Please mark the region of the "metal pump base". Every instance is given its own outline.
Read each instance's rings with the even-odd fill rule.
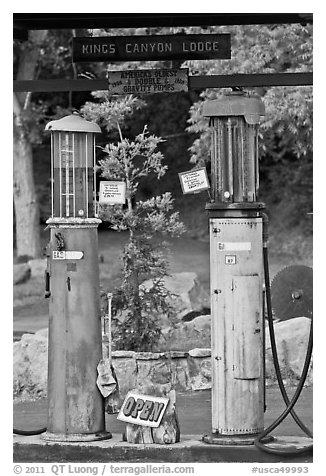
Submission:
[[[253,445],[255,440],[260,434],[238,435],[223,435],[216,433],[211,434],[202,436],[202,441],[208,444],[218,445],[225,446],[242,445],[240,446],[247,445]],[[266,438],[262,439],[262,443],[268,443],[273,441],[275,439],[271,436],[267,436]]]
[[[107,431],[100,431],[102,432],[90,433],[85,433],[65,434],[46,432],[41,436],[41,439],[46,441],[61,442],[86,442],[110,439],[112,438],[112,434]]]

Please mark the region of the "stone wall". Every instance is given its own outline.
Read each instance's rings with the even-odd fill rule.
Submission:
[[[211,355],[210,349],[194,349],[188,352],[171,351],[158,353],[147,352],[113,351],[113,364],[119,384],[120,392],[123,397],[131,389],[137,387],[141,384],[156,384],[165,383],[169,378],[177,391],[185,391],[203,390],[211,387],[210,377]],[[24,334],[19,342],[14,343],[14,368],[13,389],[14,397],[27,398],[38,398],[47,396],[47,331],[43,330],[33,334]]]

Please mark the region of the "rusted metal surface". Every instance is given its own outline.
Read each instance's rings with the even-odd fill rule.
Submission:
[[[99,280],[97,230],[92,222],[88,228],[86,219],[83,225],[79,223],[75,228],[72,223],[67,228],[63,222],[60,229],[66,251],[73,250],[83,251],[83,258],[74,262],[75,266],[71,267],[71,260],[51,260],[51,287],[49,333],[48,408],[48,431],[44,439],[72,441],[99,439],[105,437],[104,401],[96,385],[98,363],[102,357],[101,325],[99,303]],[[50,246],[52,250],[57,249],[58,224],[50,224],[51,230]]]
[[[222,219],[214,218],[210,220],[211,286],[212,336],[212,432],[224,435],[244,435],[259,433],[264,428],[264,386],[262,366],[263,358],[262,273],[262,219]]]

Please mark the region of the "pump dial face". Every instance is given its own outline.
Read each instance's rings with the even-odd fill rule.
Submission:
[[[282,320],[287,320],[296,317],[305,317],[312,318],[313,312],[313,271],[310,267],[302,265],[294,265],[285,268],[278,273],[277,273],[272,282],[271,289],[271,293],[272,307],[276,318]]]

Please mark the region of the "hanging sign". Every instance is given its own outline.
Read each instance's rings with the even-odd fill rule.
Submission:
[[[168,404],[169,398],[160,397],[145,395],[140,395],[133,392],[128,392],[123,403],[117,418],[122,421],[139,425],[153,427],[157,427],[159,426]]]
[[[170,60],[211,59],[231,59],[231,38],[229,33],[223,34],[170,35],[134,36],[110,36],[88,37],[73,37],[72,42],[73,49],[72,54],[72,62],[83,62],[106,61],[110,62],[119,61],[147,61]]]
[[[108,74],[109,92],[112,94],[118,94],[143,93],[147,94],[167,92],[167,93],[183,91],[188,91],[188,68],[182,68],[180,69],[163,69],[136,70],[120,71],[109,71]]]
[[[179,177],[183,193],[184,194],[198,193],[204,190],[208,190],[210,187],[207,174],[205,166],[191,171],[179,173]]]
[[[99,204],[107,204],[111,205],[118,204],[125,204],[126,198],[126,183],[122,181],[100,181],[99,200]]]

